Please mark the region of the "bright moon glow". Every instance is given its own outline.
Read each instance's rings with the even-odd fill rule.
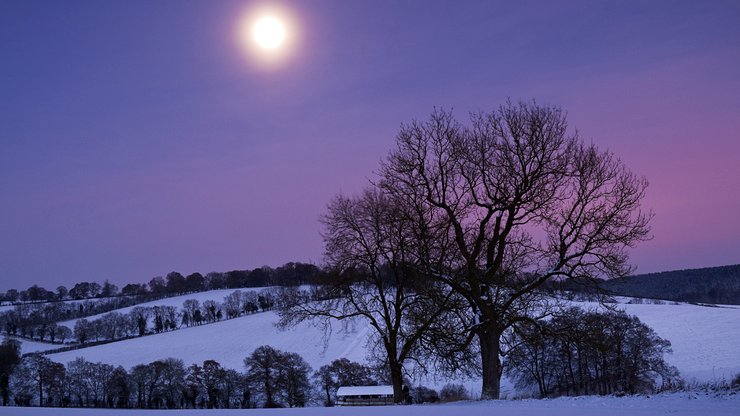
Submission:
[[[251,67],[255,69],[272,71],[284,67],[300,48],[300,26],[290,10],[272,6],[251,8],[243,12],[236,23],[236,39],[245,52],[247,52],[246,58]]]
[[[259,19],[252,28],[252,36],[256,43],[263,49],[272,50],[276,49],[284,43],[286,36],[286,29],[282,22],[276,18],[271,16],[266,16]]]

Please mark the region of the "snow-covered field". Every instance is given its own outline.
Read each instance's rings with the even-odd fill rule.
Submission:
[[[8,416],[95,416],[140,415],[203,416],[222,415],[271,416],[364,416],[378,415],[399,416],[423,415],[427,416],[488,416],[492,415],[525,416],[625,416],[671,415],[732,416],[740,414],[740,395],[716,397],[701,393],[678,393],[646,397],[642,396],[618,398],[612,397],[593,397],[562,398],[550,400],[488,401],[454,403],[442,405],[389,406],[383,407],[264,409],[234,410],[137,410],[34,408],[2,408],[2,414]]]
[[[366,342],[369,330],[361,324],[346,329],[336,328],[328,343],[324,344],[321,330],[308,324],[284,331],[274,328],[278,316],[271,311],[201,326],[181,329],[176,331],[50,355],[53,360],[65,363],[80,355],[91,361],[98,361],[128,367],[168,357],[182,358],[186,364],[201,363],[207,359],[215,359],[226,367],[243,371],[243,359],[257,347],[266,344],[285,351],[300,353],[314,369],[342,357],[362,362],[366,354]],[[676,366],[687,380],[707,381],[728,380],[740,371],[740,307],[709,307],[686,304],[619,304],[627,313],[636,315],[664,338],[672,342],[674,352],[666,357],[668,362]],[[186,299],[221,299],[233,290],[206,292],[167,299],[173,305],[179,305]],[[584,308],[596,308],[599,304],[573,302]],[[440,384],[433,379],[426,384],[431,386]]]
[[[349,328],[345,331],[337,327],[325,348],[322,338],[323,331],[309,324],[304,324],[282,332],[273,325],[278,319],[274,312],[264,312],[206,325],[181,329],[174,331],[71,351],[50,355],[51,360],[66,363],[79,356],[95,362],[99,361],[129,368],[137,364],[150,362],[167,357],[182,358],[186,364],[203,362],[208,359],[214,359],[226,367],[243,370],[243,359],[260,345],[270,345],[281,350],[298,353],[315,369],[336,359],[344,357],[356,361],[364,361],[368,333],[366,328]]]
[[[734,375],[740,373],[740,308],[736,306],[709,307],[686,304],[671,305],[637,304],[618,305],[629,314],[638,316],[640,320],[655,330],[658,335],[672,342],[673,354],[667,356],[667,361],[676,366],[687,381],[694,379],[700,381],[731,380]]]
[[[4,337],[6,338],[10,338],[20,342],[21,344],[21,353],[23,354],[35,352],[45,351],[59,348],[64,346],[60,344],[56,344],[34,341],[30,341],[26,339],[14,337]]]
[[[133,308],[138,307],[171,306],[181,309],[185,300],[193,299],[198,300],[201,304],[205,301],[212,300],[219,302],[223,302],[224,298],[237,290],[244,292],[248,292],[252,291],[258,293],[270,287],[260,287],[258,288],[223,289],[192,293],[183,295],[165,298],[149,302],[142,303],[128,307],[117,309],[114,311],[124,314],[130,312]],[[73,329],[77,319],[73,319],[57,323]],[[94,315],[84,318],[90,321],[98,319],[106,313],[101,314]]]
[[[370,330],[359,321],[346,327],[335,325],[331,338],[324,342],[322,329],[305,323],[284,331],[275,327],[278,317],[274,312],[265,312],[201,326],[49,355],[54,361],[67,363],[80,355],[90,361],[121,365],[126,368],[168,357],[183,359],[187,365],[213,358],[228,368],[244,371],[243,359],[260,345],[269,345],[284,351],[299,353],[314,369],[342,357],[361,362],[365,361]],[[397,406],[378,408],[323,408],[268,410],[217,410],[217,414],[278,415],[315,416],[326,415],[403,415],[416,414],[445,416],[450,415],[488,415],[492,414],[523,415],[629,415],[673,414],[678,415],[740,415],[740,394],[713,397],[703,393],[675,393],[651,397],[594,397],[486,402],[470,402],[442,405],[418,406]],[[616,307],[637,316],[661,336],[672,342],[674,352],[666,357],[668,362],[676,366],[688,381],[715,382],[723,379],[727,381],[740,372],[740,308],[734,306],[712,307],[684,304],[628,304],[626,299],[620,299]],[[112,416],[132,412],[114,410],[22,408],[2,408],[1,415],[64,415]],[[235,290],[229,289],[192,294],[159,300],[145,305],[170,305],[180,307],[186,299],[211,300],[220,301]],[[433,376],[413,382],[438,389],[450,380]],[[50,344],[22,341],[23,353],[57,347]],[[215,411],[201,410],[164,411],[172,415],[212,415]],[[515,396],[511,382],[503,379],[502,393],[509,398]],[[480,386],[480,381],[474,379],[463,382],[475,396]],[[595,302],[572,302],[578,306],[588,309],[601,307]],[[164,413],[136,410],[136,414]]]

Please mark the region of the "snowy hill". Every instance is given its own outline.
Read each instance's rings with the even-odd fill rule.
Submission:
[[[48,342],[30,341],[24,338],[12,337],[6,337],[5,338],[15,339],[17,341],[21,343],[21,353],[24,354],[35,352],[40,352],[60,348],[61,344],[46,343]]]
[[[167,357],[182,358],[186,364],[203,362],[208,359],[214,359],[227,368],[243,370],[243,359],[260,345],[269,345],[285,351],[299,353],[315,369],[338,358],[344,357],[356,361],[364,361],[367,328],[351,328],[347,331],[337,329],[331,338],[325,351],[321,330],[309,324],[303,324],[295,328],[284,331],[277,329],[274,325],[278,318],[274,312],[264,312],[206,325],[184,328],[174,331],[50,355],[51,359],[64,363],[71,361],[78,356],[83,356],[90,361],[99,361],[128,368],[139,363],[147,363]]]
[[[322,331],[308,323],[282,332],[274,326],[278,318],[274,312],[265,312],[200,326],[50,355],[53,360],[66,363],[81,355],[91,361],[98,361],[127,367],[168,357],[182,358],[186,364],[201,363],[207,359],[215,359],[226,367],[243,371],[243,359],[256,348],[266,344],[285,351],[299,353],[314,369],[342,357],[361,362],[365,361],[368,331],[361,322],[343,329],[337,324],[326,346],[322,339]],[[740,307],[710,307],[687,304],[625,304],[616,305],[630,314],[636,315],[662,337],[671,341],[674,353],[667,357],[667,361],[676,366],[687,380],[708,381],[727,379],[740,372]],[[169,299],[171,304],[178,305],[190,298],[219,300],[234,290],[206,292]],[[599,308],[597,303],[573,302],[583,308]],[[432,380],[426,384],[435,385],[440,384]],[[478,383],[472,380],[470,385],[474,386]]]
[[[117,309],[114,311],[124,314],[130,312],[133,308],[138,307],[171,306],[178,308],[182,308],[183,304],[186,300],[193,299],[197,300],[201,303],[207,300],[213,300],[222,303],[225,297],[238,290],[245,292],[260,292],[264,290],[270,289],[270,287],[260,287],[258,288],[223,289],[192,293],[176,296],[164,298],[123,308]],[[73,319],[57,323],[73,329],[77,319]],[[98,319],[109,312],[99,314],[86,317],[87,321],[92,321]]]
[[[740,373],[740,308],[736,306],[713,307],[688,304],[622,304],[618,306],[629,314],[635,315],[646,324],[655,330],[658,335],[672,342],[673,353],[667,357],[667,361],[677,367],[686,380],[711,381],[721,379],[730,379],[736,374]]]

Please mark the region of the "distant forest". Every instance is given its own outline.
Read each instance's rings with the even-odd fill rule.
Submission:
[[[276,268],[264,266],[253,270],[236,270],[223,273],[211,272],[204,276],[199,273],[184,276],[177,272],[171,272],[165,278],[155,277],[147,284],[128,283],[121,289],[106,281],[103,285],[93,282],[80,282],[70,289],[61,285],[54,292],[35,285],[25,290],[11,289],[4,293],[0,291],[0,301],[12,303],[88,299],[127,296],[135,296],[128,303],[133,304],[169,296],[217,289],[272,286],[291,286],[323,283],[328,273],[316,265],[290,262]],[[670,271],[636,275],[609,280],[602,283],[601,288],[611,295],[667,300],[684,302],[740,305],[740,264],[725,266]],[[129,305],[120,298],[103,310],[91,312],[84,315],[104,312]],[[591,289],[572,284],[557,285],[562,289],[583,292]]]
[[[108,309],[97,311],[93,313],[100,313],[134,304],[166,297],[211,290],[253,287],[279,286],[283,287],[322,283],[326,273],[316,265],[296,262],[290,262],[276,268],[265,266],[251,270],[236,270],[225,272],[210,272],[204,276],[198,272],[185,276],[175,271],[168,273],[166,277],[156,276],[147,283],[130,283],[120,288],[106,280],[102,285],[96,282],[78,282],[71,289],[61,285],[52,291],[35,284],[25,290],[11,289],[4,293],[0,291],[0,301],[9,303],[44,302],[108,298],[119,298],[111,301]],[[133,299],[126,300],[126,296]]]
[[[725,266],[671,271],[636,275],[607,281],[601,286],[611,294],[626,296],[698,303],[733,304],[740,304],[740,265]]]

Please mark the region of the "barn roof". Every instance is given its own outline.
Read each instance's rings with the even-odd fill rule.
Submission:
[[[371,395],[393,395],[393,387],[389,385],[383,386],[344,386],[340,387],[337,391],[337,397],[348,396]]]

